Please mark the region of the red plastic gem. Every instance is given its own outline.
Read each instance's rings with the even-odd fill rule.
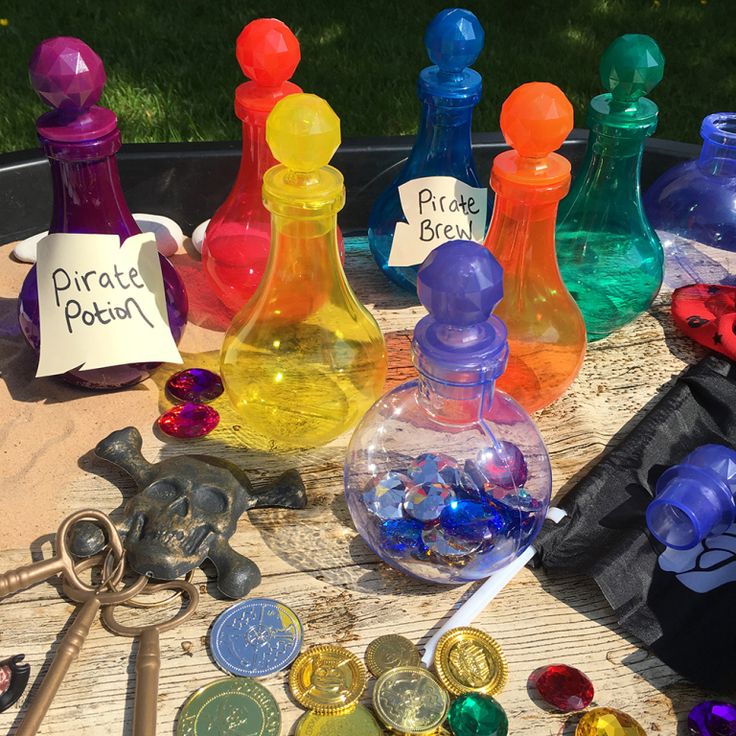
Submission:
[[[182,401],[203,403],[211,401],[219,397],[223,392],[224,388],[220,376],[206,369],[193,368],[181,371],[170,377],[166,384],[166,388],[173,397]]]
[[[218,425],[220,418],[218,412],[206,404],[194,403],[188,403],[172,407],[158,419],[158,426],[167,435],[178,438],[196,438],[201,437],[209,433]]]
[[[594,696],[594,687],[589,678],[579,670],[570,666],[562,664],[556,664],[537,669],[529,676],[529,683],[535,686],[542,699],[555,708],[563,712],[579,711],[587,707],[591,702]]]

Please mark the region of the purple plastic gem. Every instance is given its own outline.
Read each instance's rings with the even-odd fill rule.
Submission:
[[[736,705],[718,701],[705,701],[695,706],[688,715],[688,724],[690,736],[736,736]]]
[[[454,559],[467,556],[477,551],[480,547],[481,543],[477,541],[471,541],[458,538],[451,535],[440,526],[433,526],[424,529],[421,536],[422,542],[429,552],[437,556]]]
[[[206,435],[218,425],[220,417],[217,411],[206,404],[194,403],[186,403],[173,407],[158,418],[158,426],[167,435],[178,438],[198,438]]]
[[[528,477],[528,468],[523,454],[519,448],[511,442],[501,441],[498,448],[494,447],[488,447],[478,453],[476,460],[477,466],[488,483],[499,486],[505,489],[521,488],[526,482]]]
[[[206,369],[193,368],[178,372],[169,378],[166,384],[167,391],[174,397],[184,402],[206,403],[219,397],[223,392],[224,388],[220,376]]]
[[[43,41],[35,49],[29,63],[29,75],[32,86],[42,99],[51,107],[70,112],[86,109],[97,103],[107,80],[102,60],[89,46],[79,39],[72,37],[57,37]]]
[[[439,519],[441,528],[449,535],[465,540],[480,542],[490,540],[505,528],[506,523],[499,511],[488,505],[473,501],[465,500],[458,500],[447,505],[442,511]]]
[[[407,476],[395,471],[391,471],[380,477],[372,479],[369,483],[362,497],[363,502],[369,512],[383,520],[403,518],[403,506],[407,488],[412,484]]]
[[[457,461],[450,456],[440,453],[423,453],[411,462],[406,472],[415,484],[420,485],[427,483],[441,483],[452,486],[461,484],[461,472]]]
[[[421,522],[411,519],[396,519],[383,521],[380,528],[381,546],[385,551],[398,555],[407,554],[422,549],[421,537],[424,526]]]
[[[446,506],[456,500],[456,494],[450,487],[442,483],[425,483],[420,486],[413,486],[406,491],[404,502],[404,510],[412,518],[425,522],[437,520]]]

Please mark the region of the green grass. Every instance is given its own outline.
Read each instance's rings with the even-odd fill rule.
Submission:
[[[211,0],[100,2],[96,0],[13,0],[0,5],[0,151],[35,148],[34,118],[44,109],[28,85],[26,65],[34,46],[45,37],[76,34],[102,55],[110,79],[102,102],[117,112],[125,142],[224,140],[240,138],[239,124],[232,111],[233,90],[243,79],[234,56],[234,41],[243,25],[257,16],[276,16],[288,23],[300,38],[303,58],[294,78],[305,90],[325,96],[342,119],[343,137],[406,134],[415,132],[418,116],[415,86],[417,71],[428,64],[421,37],[428,22],[447,3],[435,0]],[[567,93],[576,108],[576,125],[584,126],[587,99],[601,91],[596,69],[601,53],[612,39],[625,32],[648,33],[657,39],[667,59],[664,81],[650,95],[661,107],[658,136],[695,142],[703,115],[736,108],[736,1],[732,0],[489,0],[468,2],[465,6],[477,13],[486,31],[486,47],[475,66],[484,76],[484,93],[474,120],[475,131],[497,131],[500,105],[515,86],[530,80],[553,81]]]

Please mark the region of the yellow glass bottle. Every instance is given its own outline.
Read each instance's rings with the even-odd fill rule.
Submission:
[[[266,138],[278,165],[268,170],[263,178],[263,200],[271,215],[271,251],[264,277],[252,298],[235,317],[225,337],[221,355],[221,371],[228,396],[243,421],[242,437],[249,446],[263,450],[286,450],[323,445],[355,425],[382,392],[387,367],[385,343],[376,321],[357,299],[349,285],[339,259],[336,216],[346,200],[342,173],[327,165],[340,143],[340,119],[323,99],[311,94],[295,94],[278,101],[266,121]]]

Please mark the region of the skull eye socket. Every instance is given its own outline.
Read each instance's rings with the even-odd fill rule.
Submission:
[[[160,481],[151,485],[146,491],[147,495],[152,498],[164,502],[168,502],[173,500],[181,494],[176,487],[172,485],[167,481]]]
[[[228,506],[228,500],[224,493],[218,489],[204,486],[206,487],[201,487],[195,488],[192,493],[193,501],[196,507],[208,513],[222,513],[226,511]]]

